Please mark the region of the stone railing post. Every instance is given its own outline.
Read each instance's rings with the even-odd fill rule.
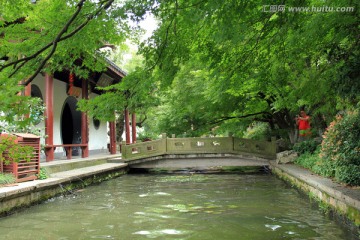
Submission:
[[[126,141],[122,141],[121,144],[121,150],[122,158],[125,159],[127,158],[127,153],[126,155],[127,149]]]
[[[167,134],[166,133],[162,133],[161,136],[165,145],[165,149],[164,147],[165,151],[165,155],[167,152],[167,143],[168,145],[167,140]]]
[[[230,139],[232,147],[231,148],[231,149],[232,154],[235,150],[235,143],[233,135],[234,135],[233,132],[228,132],[228,138]]]

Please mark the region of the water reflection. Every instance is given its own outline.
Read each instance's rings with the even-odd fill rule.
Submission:
[[[358,239],[347,230],[328,218],[317,208],[312,205],[307,197],[300,196],[298,192],[281,181],[270,175],[194,175],[127,175],[95,186],[89,187],[70,196],[56,198],[17,214],[0,220],[0,239],[195,239],[234,239],[238,240],[279,239],[314,239],[319,240]]]

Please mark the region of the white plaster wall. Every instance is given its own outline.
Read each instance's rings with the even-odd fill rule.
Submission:
[[[108,123],[104,121],[100,121],[100,124],[99,129],[95,129],[93,122],[93,118],[89,116],[88,120],[89,124],[89,150],[100,149],[105,150],[107,149],[108,137]],[[93,93],[89,95],[89,98],[92,99],[98,95]]]
[[[56,79],[54,79],[54,105],[53,109],[54,119],[54,124],[53,128],[54,132],[53,144],[62,144],[61,133],[61,115],[64,104],[68,96],[66,92],[66,83],[63,82]],[[89,116],[89,150],[107,150],[108,136],[107,122],[101,121],[99,129],[95,129],[92,118]],[[38,75],[31,84],[36,84],[40,88],[44,102],[46,97],[45,88],[45,79],[42,75]],[[45,123],[41,122],[38,127],[45,129]],[[62,152],[65,151],[61,148],[56,148],[55,152]],[[90,94],[89,98],[93,98],[97,96],[96,94]],[[41,143],[45,145],[45,139],[41,139]]]

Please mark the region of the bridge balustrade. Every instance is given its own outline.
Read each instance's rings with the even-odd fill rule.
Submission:
[[[231,137],[216,137],[212,138],[168,138],[166,143],[167,145],[167,154],[190,154],[195,153],[193,154],[200,153],[230,153],[233,149],[233,145]]]
[[[126,160],[133,160],[169,154],[242,154],[255,156],[267,159],[275,159],[276,155],[276,145],[274,137],[271,142],[269,141],[263,141],[231,137],[190,138],[167,138],[165,135],[162,139],[138,143],[127,145],[123,145],[122,150],[122,158]]]
[[[161,155],[166,154],[166,138],[165,138],[157,140],[142,142],[129,145],[122,144],[122,158],[125,159],[141,159],[141,158],[157,156]]]

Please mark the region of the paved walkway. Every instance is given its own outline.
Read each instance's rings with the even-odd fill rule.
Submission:
[[[52,186],[73,181],[77,181],[85,177],[111,171],[120,170],[128,166],[126,163],[105,163],[97,165],[91,166],[86,165],[94,161],[103,160],[115,159],[120,157],[120,155],[100,155],[87,158],[65,160],[57,160],[50,162],[41,163],[41,167],[51,167],[71,165],[78,164],[78,166],[85,166],[87,167],[81,167],[74,169],[54,173],[53,172],[49,178],[42,180],[37,180],[13,184],[8,186],[0,187],[0,204],[4,198],[10,198],[16,196],[20,194],[26,194],[26,192],[30,192],[39,191],[40,189],[52,187]]]
[[[76,156],[71,159],[63,159],[65,158],[59,159],[54,159],[53,161],[47,162],[46,163],[45,159],[42,159],[40,165],[42,167],[46,167],[56,165],[60,165],[79,162],[84,162],[98,160],[118,159],[121,159],[121,155],[120,153],[116,154],[103,153],[101,154],[94,154],[86,158],[76,157],[78,156]]]

